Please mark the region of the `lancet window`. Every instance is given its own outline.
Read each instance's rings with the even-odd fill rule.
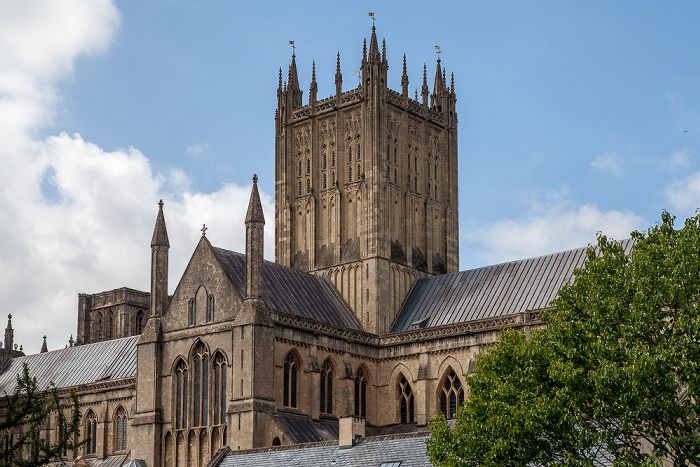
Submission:
[[[354,402],[355,408],[355,416],[362,417],[366,417],[367,382],[367,376],[365,371],[361,366],[357,372],[355,379],[355,398]]]
[[[290,352],[285,359],[284,364],[283,391],[284,391],[283,398],[283,406],[288,407],[297,408],[297,382],[298,364],[293,354]]]
[[[186,363],[181,359],[176,366],[175,371],[175,413],[175,428],[178,429],[186,428],[188,393],[188,371]]]
[[[210,322],[214,321],[214,306],[215,304],[214,297],[210,295],[208,298],[208,312],[207,321]]]
[[[143,311],[139,310],[136,315],[136,334],[141,334],[143,330]]]
[[[460,380],[454,371],[450,369],[448,374],[445,378],[440,396],[440,410],[447,419],[453,418],[457,412],[458,408],[464,403],[464,389]]]
[[[120,406],[115,415],[114,422],[115,444],[115,451],[125,451],[127,447],[126,443],[127,439],[127,418],[125,409]]]
[[[225,424],[226,420],[226,370],[227,366],[225,357],[221,352],[217,352],[213,360],[213,374],[214,378],[213,385],[213,425]]]
[[[102,342],[103,336],[103,318],[102,313],[98,313],[98,333],[98,340]]]
[[[398,383],[398,393],[400,413],[400,423],[404,424],[409,423],[413,423],[415,419],[414,406],[414,396],[410,384],[402,374]]]
[[[194,299],[191,299],[189,303],[189,310],[188,321],[190,326],[194,326],[196,323],[196,304]]]
[[[106,338],[107,340],[112,339],[112,337],[114,322],[113,312],[110,310],[108,313],[107,321]]]
[[[321,370],[320,400],[320,413],[333,414],[333,372],[331,362],[327,359],[323,364]]]
[[[85,417],[85,439],[88,439],[86,446],[86,454],[91,455],[96,453],[96,449],[97,431],[96,432],[97,424],[97,418],[95,414],[92,410],[89,410]]]
[[[204,344],[200,342],[195,348],[192,359],[193,363],[193,427],[207,426],[208,420],[208,400],[209,378],[209,354]]]

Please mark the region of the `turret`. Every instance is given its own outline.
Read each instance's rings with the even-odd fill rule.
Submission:
[[[262,300],[263,296],[263,253],[264,227],[265,221],[257,186],[257,175],[253,176],[253,184],[247,214],[245,219],[246,231],[246,253],[245,300]]]
[[[152,253],[151,272],[150,316],[162,316],[167,305],[168,295],[168,267],[169,243],[163,211],[163,207],[164,203],[161,199],[158,204],[159,208],[151,244]]]
[[[401,80],[402,90],[402,94],[404,98],[408,98],[408,88],[409,82],[407,74],[406,61],[406,56],[404,53],[403,60],[403,72]]]
[[[337,68],[335,77],[336,91],[336,98],[339,99],[342,93],[342,76],[340,66],[340,55],[338,51],[337,58]]]
[[[5,330],[4,344],[4,348],[9,351],[13,350],[14,342],[14,333],[11,322],[12,316],[10,313],[8,316],[8,322],[7,326]]]

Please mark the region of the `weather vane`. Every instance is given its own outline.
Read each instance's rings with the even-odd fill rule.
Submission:
[[[206,235],[206,230],[208,229],[204,223],[202,229],[200,229],[202,233],[202,236],[205,237]]]
[[[437,54],[441,54],[442,52],[439,45],[435,45],[435,49]]]
[[[375,19],[374,12],[370,12],[369,11],[368,16],[372,18],[373,24],[373,28],[375,25]]]
[[[295,44],[294,40],[290,40],[289,43],[292,46],[293,50],[293,54],[295,54]]]

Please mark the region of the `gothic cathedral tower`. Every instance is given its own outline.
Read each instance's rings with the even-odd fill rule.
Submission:
[[[388,89],[387,82],[386,42],[380,54],[374,26],[368,51],[365,39],[361,69],[361,85],[343,93],[339,54],[335,79],[337,95],[318,101],[314,64],[308,105],[303,105],[294,55],[284,84],[280,70],[276,116],[275,177],[275,250],[277,263],[309,272],[326,275],[366,330],[380,334],[388,332],[401,306],[418,278],[458,271],[458,160],[454,81],[447,87],[445,73],[438,58],[433,91],[429,96],[426,69],[424,65],[421,100],[410,98],[404,57],[401,93]]]

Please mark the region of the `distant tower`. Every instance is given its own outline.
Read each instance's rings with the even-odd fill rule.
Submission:
[[[158,213],[151,243],[152,254],[151,273],[150,316],[162,316],[167,305],[168,295],[168,267],[169,243],[163,211],[164,202],[160,199]]]
[[[361,65],[361,85],[343,93],[339,54],[335,77],[336,95],[322,100],[316,100],[316,71],[313,67],[309,104],[304,107],[293,54],[287,82],[283,83],[280,70],[275,132],[276,136],[275,247],[276,261],[281,264],[328,277],[367,331],[386,333],[415,281],[421,277],[458,271],[458,169],[456,97],[453,88],[447,88],[439,58],[433,92],[429,96],[426,71],[423,78],[422,102],[408,98],[408,77],[404,63],[401,94],[387,87],[387,62],[385,41],[381,53],[373,26],[368,53],[366,40]]]

